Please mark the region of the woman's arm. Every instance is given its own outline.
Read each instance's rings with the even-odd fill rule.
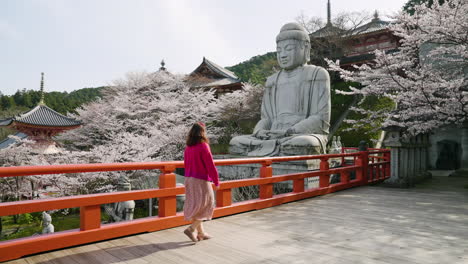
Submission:
[[[208,174],[211,178],[216,186],[219,186],[219,175],[216,167],[214,163],[211,151],[209,146],[207,143],[203,143],[202,149],[202,159],[207,170]]]

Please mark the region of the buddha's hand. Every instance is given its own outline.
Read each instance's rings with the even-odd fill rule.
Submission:
[[[285,136],[290,136],[297,133],[294,128],[288,128],[290,129],[286,130]]]
[[[271,131],[267,130],[259,129],[261,130],[259,130],[253,134],[253,136],[260,139],[265,140],[270,138],[269,132]]]
[[[286,137],[286,131],[284,130],[271,130],[267,133],[269,134],[269,138],[272,139],[278,139]]]

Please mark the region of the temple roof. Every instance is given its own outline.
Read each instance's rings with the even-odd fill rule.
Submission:
[[[220,66],[209,60],[204,57],[202,62],[190,75],[199,73],[204,67],[205,66],[214,73],[218,74],[220,76],[218,77],[230,78],[235,80],[239,80],[239,78],[232,72]]]
[[[82,124],[80,121],[70,118],[59,113],[55,111],[43,104],[39,104],[38,106],[27,112],[11,118],[3,120],[0,120],[0,126],[7,126],[14,122],[37,126],[60,127],[67,127],[78,126]]]
[[[13,137],[8,137],[0,141],[0,149],[2,149],[6,148],[11,145],[17,142],[17,139]],[[19,132],[14,135],[14,136],[20,139],[23,139],[27,137],[27,135],[23,133]]]
[[[342,34],[345,37],[350,37],[358,35],[365,34],[378,31],[380,30],[387,29],[392,22],[380,20],[377,10],[374,14],[374,18],[370,22],[358,27],[350,32],[345,34],[345,30],[341,29],[338,27],[334,26],[329,22],[322,28],[310,34],[310,38],[320,38],[334,36],[338,36]]]
[[[227,85],[236,83],[240,83],[241,81],[234,73],[224,68],[209,60],[204,57],[202,62],[189,76],[189,80],[193,86],[198,87],[211,87]]]
[[[391,22],[387,21],[384,21],[379,18],[377,11],[374,14],[374,18],[368,23],[359,27],[358,27],[351,32],[350,32],[349,36],[359,35],[374,32],[388,28]]]
[[[343,33],[344,31],[344,30],[332,25],[331,23],[327,23],[324,27],[314,32],[309,35],[312,38],[321,38],[333,36],[337,36]]]
[[[344,30],[340,28],[333,25],[331,21],[331,5],[329,0],[327,2],[327,22],[325,26],[315,31],[310,34],[309,35],[310,38],[324,38],[333,36],[337,36],[341,35],[344,31]]]

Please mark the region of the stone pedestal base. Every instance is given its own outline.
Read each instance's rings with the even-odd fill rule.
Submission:
[[[256,178],[260,177],[260,164],[240,164],[242,165],[219,166],[217,168],[220,176],[220,180],[235,180],[249,178]],[[279,163],[272,163],[273,175],[281,175],[288,174],[305,172],[319,169],[320,160],[307,160],[303,161],[294,161]],[[313,188],[318,187],[319,177],[305,178],[305,188]],[[225,155],[217,155],[213,158],[220,159],[245,158],[244,157]],[[330,161],[330,168],[338,165],[338,161]],[[292,189],[292,180],[284,183],[285,184]],[[336,181],[332,175],[331,182]]]

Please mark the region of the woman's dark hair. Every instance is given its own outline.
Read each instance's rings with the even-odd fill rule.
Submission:
[[[203,123],[199,122],[194,124],[193,125],[188,134],[186,142],[186,145],[191,146],[204,142],[209,143],[209,141],[206,135],[205,129],[205,125]]]

